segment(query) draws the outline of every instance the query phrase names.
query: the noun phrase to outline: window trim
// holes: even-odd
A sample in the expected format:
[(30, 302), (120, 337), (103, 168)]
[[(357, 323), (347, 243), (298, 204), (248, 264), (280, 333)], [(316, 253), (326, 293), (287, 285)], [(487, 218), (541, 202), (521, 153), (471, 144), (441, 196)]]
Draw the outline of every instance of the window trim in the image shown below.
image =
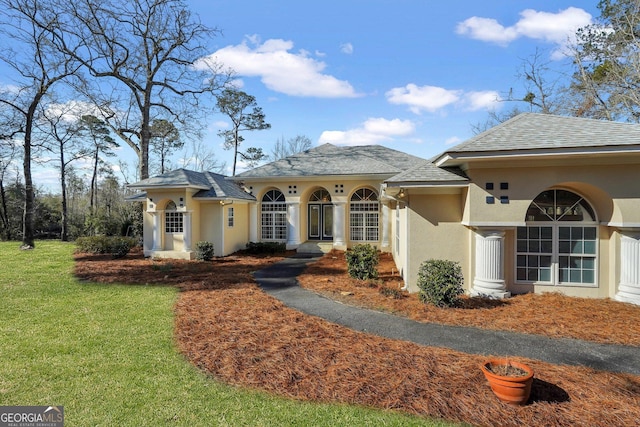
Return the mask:
[(235, 222), (234, 211), (234, 207), (228, 207), (227, 214), (227, 227), (230, 228), (234, 228)]
[[(380, 242), (380, 205), (379, 196), (376, 191), (366, 187), (363, 187), (356, 190), (351, 196), (349, 200), (349, 240), (355, 242)], [(354, 239), (354, 231), (360, 231), (362, 235), (362, 239)], [(375, 226), (369, 225), (372, 222), (368, 220), (374, 215), (376, 216)], [(375, 239), (369, 239), (369, 232), (375, 230)], [(360, 225), (354, 225), (354, 219), (357, 216), (360, 220)], [(359, 209), (353, 210), (354, 206), (360, 206), (364, 209)], [(369, 198), (373, 195), (375, 199)], [(370, 209), (375, 206), (375, 209)]]
[[(599, 249), (599, 228), (597, 222), (565, 222), (557, 221), (555, 222), (527, 222), (527, 225), (523, 227), (517, 227), (514, 242), (514, 283), (520, 285), (529, 285), (555, 287), (566, 287), (599, 288), (599, 262), (600, 258)], [(595, 231), (595, 254), (576, 254), (576, 255), (590, 258), (594, 260), (594, 283), (589, 283), (581, 282), (577, 283), (560, 281), (560, 256), (572, 256), (568, 254), (561, 253), (559, 249), (560, 243), (559, 230), (561, 227), (570, 228), (593, 228)], [(544, 281), (518, 280), (518, 256), (524, 256), (535, 255), (534, 253), (518, 251), (518, 240), (517, 232), (519, 228), (528, 229), (532, 227), (548, 227), (552, 229), (552, 252), (540, 252), (536, 255), (546, 255), (551, 256), (551, 262), (550, 281)]]
[[(260, 241), (267, 241), (286, 242), (288, 237), (288, 229), (287, 208), (286, 199), (283, 192), (278, 189), (271, 189), (266, 192), (261, 199), (260, 208)], [(265, 218), (270, 218), (270, 223), (265, 228)], [(265, 231), (270, 231), (269, 235), (265, 236)], [(270, 208), (265, 210), (265, 207)]]
[(164, 216), (164, 230), (165, 234), (184, 234), (184, 220), (183, 213), (178, 211), (175, 202), (170, 201), (165, 205)]
[[(596, 213), (591, 204), (585, 197), (571, 190), (560, 188), (551, 188), (540, 193), (532, 201), (527, 210), (525, 226), (521, 227), (516, 227), (514, 239), (514, 283), (518, 284), (539, 286), (599, 288), (599, 263), (600, 259), (599, 246), (599, 226)], [(561, 282), (561, 257), (572, 257), (584, 259), (593, 259), (593, 283), (583, 282)], [(591, 239), (585, 240), (583, 231), (587, 228), (596, 231), (593, 240), (595, 246), (593, 254), (574, 254), (560, 251), (561, 241), (560, 228), (567, 228), (571, 230), (581, 228), (582, 232), (579, 242), (592, 241)], [(518, 266), (519, 256), (550, 256), (550, 276), (549, 281), (527, 280), (518, 279), (518, 268), (529, 268), (529, 266)], [(529, 229), (536, 228), (551, 228), (551, 252), (531, 251), (519, 251), (518, 243), (523, 240), (518, 237), (519, 230), (524, 229), (528, 231), (525, 239), (528, 249), (532, 239), (529, 235)], [(568, 196), (564, 193), (568, 193), (577, 200), (570, 205), (563, 206), (560, 202), (561, 198)], [(582, 211), (582, 219), (570, 218), (571, 211), (578, 209), (576, 216)], [(548, 239), (540, 239), (541, 243)], [(569, 236), (569, 242), (574, 240)], [(541, 265), (536, 267), (540, 271)], [(585, 271), (581, 266), (580, 271)]]

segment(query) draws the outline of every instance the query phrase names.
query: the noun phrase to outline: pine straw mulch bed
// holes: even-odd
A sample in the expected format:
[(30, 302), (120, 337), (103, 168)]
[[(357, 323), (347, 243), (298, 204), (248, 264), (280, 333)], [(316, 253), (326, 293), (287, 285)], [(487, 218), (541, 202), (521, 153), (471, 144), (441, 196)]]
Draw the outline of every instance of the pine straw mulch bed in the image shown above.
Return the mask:
[(608, 299), (596, 299), (568, 297), (559, 293), (529, 294), (519, 295), (503, 300), (463, 297), (459, 308), (439, 308), (420, 302), (417, 293), (410, 294), (399, 289), (404, 285), (390, 254), (381, 254), (378, 268), (379, 280), (359, 281), (348, 276), (344, 252), (333, 251), (308, 267), (298, 280), (302, 286), (339, 301), (350, 304), (389, 312), (419, 321), (535, 334), (558, 338), (572, 338), (601, 343), (640, 346), (640, 307)]
[(169, 260), (153, 261), (143, 259), (138, 253), (119, 260), (80, 254), (76, 256), (76, 275), (84, 280), (138, 284), (176, 285), (182, 290), (175, 307), (175, 338), (182, 353), (196, 366), (227, 383), (264, 390), (296, 399), (356, 404), (396, 410), (479, 425), (517, 426), (522, 425), (564, 426), (571, 425), (608, 426), (635, 425), (640, 417), (640, 376), (616, 374), (578, 367), (559, 366), (537, 361), (517, 358), (534, 368), (535, 379), (529, 404), (522, 407), (513, 407), (500, 403), (491, 392), (479, 368), (484, 357), (439, 348), (427, 347), (357, 332), (293, 310), (261, 291), (254, 283), (250, 273), (280, 259), (238, 256), (217, 259), (209, 263)]

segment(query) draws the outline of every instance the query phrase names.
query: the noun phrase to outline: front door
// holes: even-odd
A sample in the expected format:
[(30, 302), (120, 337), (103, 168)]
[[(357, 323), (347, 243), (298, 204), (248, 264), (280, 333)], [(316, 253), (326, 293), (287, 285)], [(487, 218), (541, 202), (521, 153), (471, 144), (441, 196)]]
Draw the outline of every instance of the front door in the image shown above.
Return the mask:
[(308, 206), (308, 240), (332, 240), (333, 214), (333, 204), (317, 203), (310, 203)]

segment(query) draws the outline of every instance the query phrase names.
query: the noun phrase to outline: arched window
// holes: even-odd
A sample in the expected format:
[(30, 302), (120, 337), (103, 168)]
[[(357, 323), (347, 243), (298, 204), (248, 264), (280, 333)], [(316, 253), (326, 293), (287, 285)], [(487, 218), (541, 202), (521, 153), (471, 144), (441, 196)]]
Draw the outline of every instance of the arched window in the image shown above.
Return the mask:
[(321, 189), (316, 191), (310, 196), (309, 201), (310, 202), (317, 202), (324, 203), (331, 202), (331, 196), (328, 191), (324, 189)]
[(286, 240), (287, 236), (287, 229), (286, 206), (284, 194), (278, 190), (270, 190), (263, 196), (261, 206), (261, 232), (262, 240)]
[(183, 233), (183, 215), (181, 212), (177, 212), (176, 204), (172, 201), (167, 203), (165, 210), (165, 233)]
[(516, 282), (552, 285), (560, 285), (597, 286), (597, 222), (595, 211), (584, 198), (572, 192), (564, 190), (547, 190), (534, 199), (526, 213), (527, 227), (517, 227), (516, 256)]
[(365, 188), (357, 190), (352, 196), (350, 202), (350, 240), (355, 241), (362, 241), (377, 242), (379, 239), (379, 205), (377, 193), (375, 191)]

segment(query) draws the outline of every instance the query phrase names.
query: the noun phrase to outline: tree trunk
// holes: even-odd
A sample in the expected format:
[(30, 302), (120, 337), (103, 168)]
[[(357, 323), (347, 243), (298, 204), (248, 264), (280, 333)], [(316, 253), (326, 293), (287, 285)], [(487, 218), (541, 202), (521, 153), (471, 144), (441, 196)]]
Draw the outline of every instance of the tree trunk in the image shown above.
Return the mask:
[(23, 171), (25, 182), (25, 199), (23, 215), (23, 225), (22, 248), (35, 248), (34, 235), (34, 221), (35, 195), (32, 178), (31, 167), (31, 154), (32, 143), (31, 139), (32, 135), (33, 119), (39, 100), (38, 96), (31, 105), (26, 117), (24, 143)]
[(96, 184), (97, 178), (97, 174), (99, 158), (99, 151), (97, 147), (94, 158), (93, 172), (90, 187), (90, 214), (93, 216), (97, 207), (96, 189), (97, 183)]
[(8, 214), (8, 210), (6, 200), (6, 194), (2, 179), (0, 181), (0, 199), (2, 211), (0, 214), (0, 217), (2, 220), (4, 231), (3, 235), (6, 240), (11, 240), (12, 238), (11, 230), (10, 225), (10, 219)]
[(61, 237), (61, 241), (65, 242), (68, 241), (68, 214), (66, 188), (66, 175), (64, 167), (61, 172), (62, 201), (62, 213), (61, 217), (62, 223)]
[(68, 218), (67, 211), (66, 188), (66, 170), (64, 154), (64, 144), (60, 141), (60, 164), (61, 196), (62, 200), (61, 201), (61, 241), (65, 242), (68, 241)]

